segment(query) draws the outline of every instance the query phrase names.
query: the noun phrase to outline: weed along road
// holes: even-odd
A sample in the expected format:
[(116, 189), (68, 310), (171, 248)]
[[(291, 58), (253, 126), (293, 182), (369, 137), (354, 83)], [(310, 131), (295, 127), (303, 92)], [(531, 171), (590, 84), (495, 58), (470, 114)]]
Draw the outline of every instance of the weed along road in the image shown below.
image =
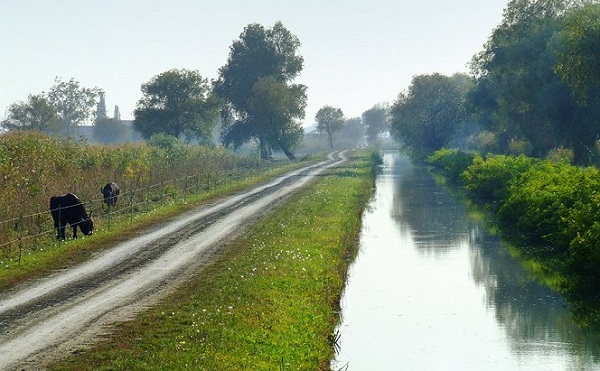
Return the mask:
[(216, 250), (272, 206), (284, 200), (320, 173), (345, 161), (344, 152), (333, 152), (326, 161), (291, 172), (268, 183), (181, 215), (160, 228), (118, 245), (100, 254), (84, 264), (58, 272), (50, 276), (24, 285), (16, 289), (0, 294), (0, 369), (36, 368), (48, 360), (92, 341), (107, 331), (111, 323), (130, 318), (155, 302), (183, 281), (199, 267), (210, 260)]

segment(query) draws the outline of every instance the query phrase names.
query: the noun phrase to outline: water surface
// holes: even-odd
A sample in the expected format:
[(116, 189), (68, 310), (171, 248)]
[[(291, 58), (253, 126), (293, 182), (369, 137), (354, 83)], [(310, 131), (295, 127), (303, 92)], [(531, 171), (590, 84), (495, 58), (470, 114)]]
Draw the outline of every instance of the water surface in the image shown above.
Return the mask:
[(599, 345), (598, 336), (582, 331), (573, 321), (563, 297), (529, 278), (518, 262), (509, 256), (507, 248), (498, 237), (490, 235), (479, 222), (468, 220), (465, 206), (446, 189), (436, 184), (426, 168), (413, 166), (403, 157), (395, 153), (385, 153), (383, 172), (377, 179), (374, 199), (364, 215), (360, 252), (350, 270), (348, 282), (342, 301), (342, 322), (339, 327), (341, 349), (331, 369), (364, 370), (600, 370)]

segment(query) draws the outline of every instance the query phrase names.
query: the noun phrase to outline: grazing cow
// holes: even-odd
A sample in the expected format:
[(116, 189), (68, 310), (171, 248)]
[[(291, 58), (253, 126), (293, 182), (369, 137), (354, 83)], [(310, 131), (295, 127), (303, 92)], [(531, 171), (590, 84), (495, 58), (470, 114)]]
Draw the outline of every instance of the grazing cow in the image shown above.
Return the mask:
[(113, 182), (108, 182), (105, 186), (101, 188), (101, 193), (103, 194), (104, 198), (104, 202), (108, 207), (112, 207), (116, 205), (117, 200), (120, 193), (120, 189), (117, 184)]
[(54, 227), (57, 231), (57, 240), (65, 240), (65, 229), (67, 224), (71, 225), (73, 229), (73, 239), (77, 239), (77, 227), (79, 226), (84, 235), (90, 235), (93, 231), (93, 221), (90, 215), (87, 214), (84, 206), (77, 197), (77, 196), (71, 193), (60, 196), (53, 196), (50, 200), (50, 209), (54, 222)]

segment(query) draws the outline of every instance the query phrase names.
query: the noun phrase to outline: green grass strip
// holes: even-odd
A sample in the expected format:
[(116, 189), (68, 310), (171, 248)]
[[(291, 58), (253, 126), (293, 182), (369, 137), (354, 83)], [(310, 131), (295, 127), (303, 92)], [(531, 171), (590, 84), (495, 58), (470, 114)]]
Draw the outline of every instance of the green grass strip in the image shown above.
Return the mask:
[(373, 181), (372, 160), (367, 152), (356, 153), (346, 164), (328, 173), (262, 218), (243, 235), (224, 248), (212, 263), (202, 269), (195, 278), (157, 306), (132, 321), (119, 324), (114, 334), (95, 347), (78, 351), (51, 369), (139, 370), (143, 369), (250, 370), (327, 370), (334, 353), (335, 327), (339, 320), (339, 303), (348, 266), (356, 254), (362, 213), (372, 193)]

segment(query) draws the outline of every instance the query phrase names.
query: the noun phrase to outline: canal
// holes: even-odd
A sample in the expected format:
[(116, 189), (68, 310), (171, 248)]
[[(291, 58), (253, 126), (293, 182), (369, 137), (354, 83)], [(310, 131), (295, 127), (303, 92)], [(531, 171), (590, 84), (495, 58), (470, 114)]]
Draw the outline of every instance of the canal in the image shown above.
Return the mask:
[(469, 220), (465, 206), (443, 186), (437, 185), (427, 168), (412, 165), (406, 158), (396, 152), (385, 152), (382, 171), (376, 181), (376, 194), (364, 215), (359, 253), (349, 272), (348, 282), (342, 298), (342, 321), (338, 328), (340, 350), (330, 368), (336, 370), (600, 370), (599, 336), (582, 330), (573, 321), (565, 300), (558, 294), (530, 278), (519, 263), (509, 255), (508, 247), (496, 236), (491, 235), (480, 221)]

